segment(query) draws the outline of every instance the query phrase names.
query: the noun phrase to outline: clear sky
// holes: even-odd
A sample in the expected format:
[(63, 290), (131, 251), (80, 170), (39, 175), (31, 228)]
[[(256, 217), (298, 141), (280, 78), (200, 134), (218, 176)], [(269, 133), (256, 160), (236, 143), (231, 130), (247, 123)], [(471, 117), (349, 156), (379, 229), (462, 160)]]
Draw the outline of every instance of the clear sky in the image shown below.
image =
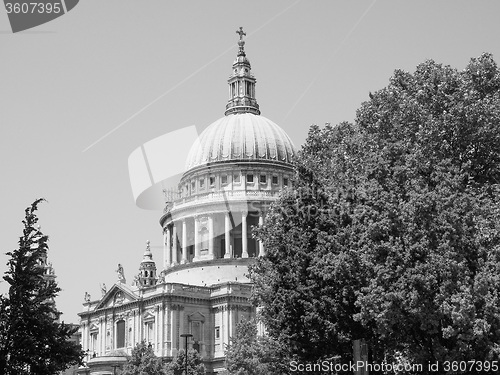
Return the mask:
[[(54, 265), (62, 291), (57, 301), (65, 322), (78, 322), (77, 312), (81, 311), (84, 293), (89, 292), (93, 299), (100, 297), (99, 284), (104, 282), (110, 288), (115, 281), (117, 264), (122, 263), (129, 284), (137, 272), (147, 240), (151, 241), (154, 258), (161, 268), (162, 252), (162, 233), (158, 220), (162, 213), (136, 208), (130, 186), (127, 161), (133, 150), (152, 139), (179, 128), (195, 125), (199, 132), (223, 115), (228, 93), (226, 84), (237, 49), (237, 28), (243, 26), (247, 34), (245, 49), (257, 80), (256, 95), (263, 115), (284, 128), (298, 148), (303, 143), (310, 125), (354, 120), (357, 109), (370, 93), (384, 87), (395, 68), (413, 71), (420, 62), (430, 59), (462, 70), (471, 58), (488, 51), (500, 62), (500, 2), (496, 0), (458, 0), (422, 1), (380, 0), (252, 1), (82, 0), (71, 12), (51, 22), (21, 33), (12, 34), (5, 11), (0, 10), (0, 258), (0, 273), (5, 272), (7, 259), (4, 253), (15, 248), (21, 232), (24, 209), (40, 196), (49, 200), (40, 206), (39, 215), (43, 231), (50, 236), (49, 258)], [(3, 281), (0, 291), (5, 292), (7, 284)], [(180, 160), (165, 160), (166, 165)]]

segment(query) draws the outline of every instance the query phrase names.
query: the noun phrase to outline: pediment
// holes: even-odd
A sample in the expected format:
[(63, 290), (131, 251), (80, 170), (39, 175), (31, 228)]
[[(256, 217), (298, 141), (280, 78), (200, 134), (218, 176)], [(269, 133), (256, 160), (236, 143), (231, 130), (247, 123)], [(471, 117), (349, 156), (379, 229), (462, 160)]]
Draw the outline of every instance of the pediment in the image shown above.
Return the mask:
[(150, 321), (155, 319), (155, 317), (153, 313), (149, 311), (148, 311), (144, 314), (143, 319), (143, 321)]
[(133, 291), (127, 288), (124, 284), (120, 283), (115, 283), (110, 289), (102, 298), (94, 310), (119, 306), (127, 303), (136, 301), (138, 298)]
[(188, 315), (188, 320), (191, 321), (199, 321), (204, 322), (205, 320), (205, 316), (202, 314), (198, 312), (195, 312), (195, 313)]

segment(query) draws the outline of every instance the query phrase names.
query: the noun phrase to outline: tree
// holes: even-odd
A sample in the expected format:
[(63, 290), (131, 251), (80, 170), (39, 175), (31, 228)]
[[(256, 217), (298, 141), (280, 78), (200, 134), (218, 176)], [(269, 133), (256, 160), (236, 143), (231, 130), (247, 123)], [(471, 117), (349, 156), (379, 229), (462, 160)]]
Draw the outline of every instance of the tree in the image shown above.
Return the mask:
[(372, 147), (372, 161), (367, 163), (366, 174), (370, 181), (369, 195), (383, 197), (383, 205), (371, 204), (366, 209), (369, 228), (363, 249), (364, 260), (371, 265), (370, 281), (358, 294), (359, 318), (366, 324), (373, 324), (377, 335), (394, 351), (403, 352), (414, 362), (474, 359), (483, 360), (499, 359), (498, 345), (500, 322), (498, 293), (499, 279), (494, 274), (499, 265), (498, 203), (500, 148), (499, 124), (500, 116), (500, 75), (492, 56), (485, 54), (471, 61), (463, 72), (429, 61), (418, 66), (414, 74), (396, 71), (388, 87), (376, 93), (358, 110), (357, 123)]
[(373, 361), (404, 359), (412, 363), (461, 360), (498, 360), (500, 333), (500, 234), (499, 226), (500, 136), (500, 73), (491, 55), (485, 54), (470, 62), (463, 72), (430, 61), (420, 64), (413, 74), (397, 70), (386, 88), (372, 94), (357, 112), (355, 124), (344, 123), (322, 129), (313, 126), (296, 161), (295, 187), (286, 191), (269, 212), (264, 227), (255, 233), (264, 241), (267, 255), (251, 268), (250, 276), (255, 283), (254, 302), (262, 307), (263, 319), (272, 338), (289, 343), (290, 352), (306, 360), (317, 360), (337, 353), (343, 360), (351, 359), (350, 340), (363, 337), (369, 342)]
[(130, 358), (129, 357), (124, 367), (121, 374), (124, 375), (160, 375), (167, 374), (161, 358), (156, 357), (152, 348), (150, 347), (143, 341), (143, 342), (137, 344), (135, 348), (132, 350), (132, 354)]
[(263, 321), (270, 336), (288, 348), (290, 357), (297, 356), (301, 361), (309, 363), (341, 354), (347, 360), (351, 359), (353, 339), (368, 338), (371, 332), (353, 317), (360, 311), (356, 304), (356, 291), (365, 285), (366, 273), (360, 255), (350, 247), (355, 231), (349, 224), (352, 207), (352, 192), (360, 176), (357, 170), (358, 158), (345, 158), (347, 151), (355, 155), (357, 148), (355, 127), (345, 122), (336, 127), (328, 126), (323, 132), (317, 127), (313, 127), (296, 163), (297, 175), (294, 182), (294, 188), (284, 192), (268, 213), (265, 224), (257, 233), (264, 242), (267, 254), (250, 268), (250, 276), (255, 285), (253, 298), (255, 303), (262, 308), (261, 312)]
[[(205, 375), (205, 367), (199, 354), (197, 350), (192, 349), (188, 351), (187, 362), (187, 366), (188, 374), (193, 375)], [(184, 350), (180, 350), (171, 363), (166, 364), (166, 375), (179, 375), (184, 374), (185, 367), (186, 355)]]
[(236, 329), (236, 334), (231, 340), (225, 352), (227, 373), (231, 375), (256, 375), (279, 374), (286, 374), (289, 367), (289, 360), (287, 360), (286, 354), (279, 344), (267, 336), (257, 336), (257, 325), (255, 320), (239, 322)]
[(47, 243), (48, 237), (35, 227), (38, 219), (35, 213), (38, 205), (43, 199), (38, 199), (29, 207), (25, 211), (24, 227), (23, 234), (19, 240), (19, 248), (7, 254), (10, 258), (4, 280), (10, 285), (8, 295), (0, 297), (0, 374), (56, 374), (72, 365), (80, 364), (84, 354), (79, 344), (69, 341), (70, 337), (76, 330), (70, 326), (59, 322), (60, 313), (55, 306), (55, 298), (60, 290), (54, 279), (44, 277), (44, 262), (47, 256), (48, 247)]

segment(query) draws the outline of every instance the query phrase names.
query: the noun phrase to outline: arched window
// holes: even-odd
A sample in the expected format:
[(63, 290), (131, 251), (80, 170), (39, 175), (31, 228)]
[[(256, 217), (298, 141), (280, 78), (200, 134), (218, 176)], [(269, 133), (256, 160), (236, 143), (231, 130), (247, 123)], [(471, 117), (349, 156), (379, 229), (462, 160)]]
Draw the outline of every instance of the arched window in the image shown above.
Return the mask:
[(201, 250), (203, 250), (208, 249), (209, 233), (207, 229), (208, 228), (203, 227), (201, 230), (200, 234), (201, 240), (201, 247), (200, 245)]

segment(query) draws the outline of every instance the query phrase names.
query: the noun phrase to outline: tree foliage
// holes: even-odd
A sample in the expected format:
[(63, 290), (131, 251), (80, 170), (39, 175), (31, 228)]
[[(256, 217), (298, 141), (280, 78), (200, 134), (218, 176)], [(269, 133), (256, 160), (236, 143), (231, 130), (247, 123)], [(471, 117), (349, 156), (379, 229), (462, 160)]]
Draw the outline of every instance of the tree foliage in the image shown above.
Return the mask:
[(137, 344), (132, 351), (132, 354), (125, 364), (121, 373), (123, 375), (163, 375), (167, 373), (161, 358), (156, 357), (152, 348), (150, 347), (143, 341), (143, 342)]
[(258, 336), (257, 331), (257, 324), (254, 320), (238, 322), (235, 336), (231, 337), (230, 343), (225, 351), (227, 375), (256, 375), (283, 374), (287, 373), (289, 365), (285, 352), (278, 343), (273, 340), (268, 336)]
[[(202, 362), (201, 356), (199, 355), (198, 351), (192, 349), (188, 350), (187, 359), (187, 366), (188, 374), (193, 375), (205, 375), (205, 367)], [(179, 375), (184, 374), (186, 355), (184, 350), (180, 350), (171, 362), (166, 365), (166, 375)]]
[(271, 336), (288, 344), (290, 352), (306, 360), (320, 359), (338, 353), (344, 361), (351, 358), (351, 340), (362, 337), (369, 341), (373, 360), (381, 361), (403, 356), (413, 363), (452, 360), (498, 360), (500, 353), (500, 234), (499, 230), (500, 132), (500, 73), (491, 55), (485, 54), (470, 62), (463, 72), (428, 60), (419, 65), (413, 74), (397, 70), (386, 88), (372, 94), (357, 112), (355, 124), (344, 123), (322, 129), (313, 126), (296, 161), (297, 172), (294, 188), (287, 190), (269, 212), (265, 226), (256, 233), (264, 242), (268, 254), (251, 269), (251, 277), (255, 284), (254, 301), (263, 307), (262, 316)]
[(35, 227), (38, 219), (35, 213), (38, 205), (43, 199), (39, 199), (25, 210), (24, 228), (23, 233), (19, 240), (19, 248), (6, 254), (11, 257), (7, 263), (8, 269), (3, 278), (9, 285), (9, 291), (7, 296), (0, 296), (0, 374), (56, 374), (70, 366), (81, 363), (83, 355), (80, 345), (69, 340), (75, 329), (58, 321), (61, 314), (55, 307), (55, 298), (60, 290), (55, 280), (44, 277), (44, 271), (43, 262), (46, 258), (48, 249), (48, 237)]

